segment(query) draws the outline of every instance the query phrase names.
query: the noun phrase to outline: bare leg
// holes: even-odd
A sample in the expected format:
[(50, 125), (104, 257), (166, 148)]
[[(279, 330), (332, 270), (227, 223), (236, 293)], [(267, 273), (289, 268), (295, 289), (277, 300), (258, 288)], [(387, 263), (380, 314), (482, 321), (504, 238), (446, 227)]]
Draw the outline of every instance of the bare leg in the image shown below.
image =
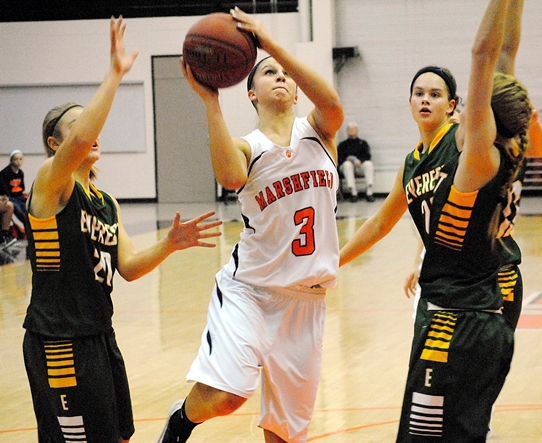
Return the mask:
[(264, 430), (264, 434), (265, 442), (268, 443), (286, 443), (286, 441), (282, 439), (275, 434), (270, 431), (266, 430)]
[(5, 204), (1, 203), (0, 204), (0, 209), (1, 213), (2, 223), (1, 229), (7, 232), (10, 228), (12, 218), (14, 210), (14, 206), (12, 202), (6, 200)]
[(171, 406), (168, 419), (165, 427), (161, 435), (158, 440), (159, 443), (186, 442), (197, 425), (215, 417), (227, 415), (233, 412), (241, 406), (246, 400), (245, 398), (210, 387), (200, 383), (196, 383), (192, 388), (186, 399), (177, 401)]
[(352, 194), (352, 196), (357, 196), (358, 191), (357, 190), (355, 180), (355, 169), (354, 165), (351, 161), (347, 160), (340, 165), (341, 173), (343, 173), (347, 183), (347, 186)]
[(191, 422), (200, 423), (217, 416), (224, 416), (230, 414), (239, 408), (248, 399), (233, 394), (210, 387), (200, 383), (196, 383), (191, 390), (186, 399), (185, 407), (186, 415)]

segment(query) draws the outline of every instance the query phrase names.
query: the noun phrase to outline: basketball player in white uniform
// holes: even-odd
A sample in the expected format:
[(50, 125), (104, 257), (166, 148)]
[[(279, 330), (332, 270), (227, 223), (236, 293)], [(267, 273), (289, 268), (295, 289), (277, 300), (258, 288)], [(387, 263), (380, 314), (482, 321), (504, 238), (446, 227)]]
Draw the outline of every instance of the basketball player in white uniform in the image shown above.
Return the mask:
[[(305, 442), (315, 402), (321, 362), (326, 290), (335, 286), (338, 273), (339, 247), (335, 217), (338, 180), (336, 165), (337, 153), (335, 136), (343, 121), (343, 109), (336, 91), (321, 76), (278, 45), (255, 18), (236, 9), (231, 13), (243, 29), (256, 35), (261, 49), (270, 54), (255, 66), (248, 79), (248, 95), (259, 115), (259, 128), (243, 138), (232, 138), (224, 122), (218, 99), (218, 91), (207, 88), (196, 82), (187, 66), (183, 64), (183, 71), (188, 81), (204, 102), (207, 111), (212, 162), (217, 181), (227, 189), (235, 189), (241, 202), (244, 230), (228, 264), (218, 272), (199, 353), (186, 378), (196, 382), (187, 398), (174, 404), (159, 442), (185, 442), (196, 425), (216, 416), (231, 414), (252, 396), (261, 380), (262, 396), (259, 426), (263, 428), (266, 442)], [(297, 87), (301, 88), (315, 106), (306, 118), (296, 118)]]

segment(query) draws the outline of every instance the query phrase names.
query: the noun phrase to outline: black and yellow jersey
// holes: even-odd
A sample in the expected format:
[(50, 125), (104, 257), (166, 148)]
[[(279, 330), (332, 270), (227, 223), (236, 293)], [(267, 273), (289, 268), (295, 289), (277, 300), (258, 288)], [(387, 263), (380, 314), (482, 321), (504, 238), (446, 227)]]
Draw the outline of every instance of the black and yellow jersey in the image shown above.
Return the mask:
[(442, 168), (446, 163), (459, 154), (455, 137), (458, 128), (458, 124), (448, 124), (439, 132), (425, 153), (421, 141), (412, 152), (407, 155), (404, 165), (403, 184), (407, 200), (409, 211), (425, 244), (429, 230), (428, 224), (431, 212), (430, 210), (435, 190), (439, 185), (443, 177)]
[(458, 191), (453, 184), (454, 178), (458, 165), (459, 155), (455, 157), (443, 166), (441, 173), (443, 177), (433, 196), (429, 225), (429, 232), (425, 240), (426, 253), (420, 275), (419, 282), (422, 289), (421, 296), (436, 305), (447, 309), (492, 310), (499, 310), (503, 303), (503, 297), (498, 285), (498, 273), (502, 263), (501, 245), (490, 232), (490, 226), (496, 209), (501, 201), (500, 192), (508, 166), (505, 156), (501, 154), (501, 164), (498, 172), (494, 178), (480, 189), (474, 192), (464, 193)]
[(118, 217), (116, 205), (110, 196), (97, 190), (93, 185), (89, 192), (76, 182), (71, 196), (65, 208), (55, 216), (44, 219), (40, 219), (29, 215), (30, 228), (28, 234), (30, 256), (33, 275), (31, 300), (23, 326), (27, 329), (43, 335), (60, 338), (68, 338), (102, 333), (112, 328), (113, 309), (111, 294), (113, 286), (113, 276), (117, 267), (118, 247)]

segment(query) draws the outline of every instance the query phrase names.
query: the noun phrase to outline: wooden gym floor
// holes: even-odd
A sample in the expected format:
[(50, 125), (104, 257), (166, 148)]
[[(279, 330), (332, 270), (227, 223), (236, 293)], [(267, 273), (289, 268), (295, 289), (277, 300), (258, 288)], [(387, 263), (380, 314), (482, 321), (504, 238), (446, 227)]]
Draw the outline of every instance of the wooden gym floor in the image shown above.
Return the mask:
[[(328, 292), (324, 358), (318, 397), (309, 435), (310, 442), (372, 442), (391, 443), (395, 441), (412, 334), (412, 303), (403, 293), (403, 282), (412, 265), (417, 238), (409, 216), (405, 216), (387, 237), (363, 256), (341, 269), (338, 287)], [(214, 249), (194, 249), (178, 252), (167, 259), (157, 270), (137, 281), (129, 283), (117, 276), (115, 280), (114, 299), (115, 308), (114, 323), (119, 344), (125, 358), (131, 386), (136, 429), (131, 443), (152, 443), (160, 435), (170, 403), (187, 394), (190, 387), (184, 378), (199, 346), (200, 336), (206, 322), (206, 311), (216, 272), (228, 259), (241, 227), (238, 205), (216, 203), (217, 215), (224, 220), (223, 235)], [(542, 197), (524, 197), (515, 237), (523, 250), (524, 306), (516, 337), (516, 349), (511, 371), (496, 406), (490, 443), (542, 443)], [(21, 345), (24, 331), (21, 326), (30, 295), (30, 267), (22, 251), (0, 257), (5, 264), (0, 269), (0, 443), (28, 443), (38, 441), (31, 399), (23, 363)], [(137, 248), (143, 248), (164, 234), (162, 228), (168, 226), (175, 210), (180, 209), (184, 220), (216, 207), (211, 205), (122, 204), (123, 220)], [(226, 443), (263, 442), (262, 432), (257, 426), (260, 395), (256, 395), (231, 416), (214, 419), (196, 428), (190, 441)], [(382, 200), (378, 198), (375, 203), (339, 203), (338, 226), (342, 245), (362, 222), (377, 209)]]

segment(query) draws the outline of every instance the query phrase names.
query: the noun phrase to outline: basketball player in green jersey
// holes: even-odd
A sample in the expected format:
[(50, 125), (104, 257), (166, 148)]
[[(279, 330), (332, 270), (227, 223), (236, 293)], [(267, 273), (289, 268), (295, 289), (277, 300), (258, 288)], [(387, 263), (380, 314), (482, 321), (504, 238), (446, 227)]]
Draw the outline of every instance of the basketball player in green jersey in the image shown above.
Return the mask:
[(496, 279), (502, 263), (499, 223), (512, 181), (516, 178), (527, 148), (527, 135), (532, 109), (525, 87), (512, 76), (494, 73), (506, 30), (506, 19), (511, 9), (509, 0), (490, 0), (473, 44), (471, 73), (466, 107), (461, 116), (462, 139), (461, 152), (445, 164), (440, 171), (432, 205), (422, 219), (418, 216), (415, 224), (424, 228), (423, 236), (426, 252), (420, 276), (421, 296), (426, 305), (422, 315), (417, 315), (408, 376), (397, 442), (485, 442), (492, 406), (500, 391), (510, 367), (513, 351), (513, 330), (501, 314), (502, 299)]
[[(523, 293), (523, 284), (519, 265), (521, 261), (521, 251), (512, 236), (515, 220), (519, 210), (519, 202), (521, 194), (525, 169), (524, 161), (520, 171), (510, 188), (508, 196), (508, 204), (504, 207), (502, 216), (500, 240), (504, 245), (501, 252), (503, 266), (499, 274), (499, 283), (504, 302), (503, 307), (503, 314), (515, 330), (521, 312)], [(521, 19), (523, 7), (523, 0), (518, 0), (511, 5), (507, 17), (505, 42), (500, 53), (496, 71), (507, 74), (514, 75), (515, 71), (515, 61), (521, 37)], [(405, 281), (404, 289), (407, 297), (415, 296), (415, 307), (419, 298), (419, 289), (418, 280), (423, 253), (423, 242), (421, 242), (415, 257), (413, 269)], [(537, 155), (530, 142), (526, 157)], [(459, 122), (459, 114), (455, 113), (449, 121)], [(454, 156), (455, 152), (451, 150), (449, 155)]]
[[(489, 6), (476, 41), (469, 99), (461, 127), (465, 138), (460, 139), (468, 153), (456, 156), (437, 172), (414, 181), (409, 196), (410, 201), (433, 187), (434, 207), (424, 205), (424, 199), (413, 215), (428, 248), (421, 277), (422, 295), (430, 306), (430, 315), (418, 317), (401, 425), (398, 441), (485, 441), (491, 406), (504, 382), (512, 352), (513, 332), (499, 315), (502, 299), (496, 282), (501, 261), (495, 239), (497, 235), (493, 215), (501, 216), (503, 201), (522, 159), (531, 107), (524, 90), (514, 79), (500, 75), (495, 82), (495, 96), (491, 96), (492, 76), (504, 37), (503, 21), (508, 12), (508, 2), (493, 1)], [(382, 230), (395, 225), (377, 216), (367, 228), (358, 230), (353, 240), (343, 248), (341, 262), (345, 263), (376, 242)], [(423, 85), (418, 117), (422, 123), (434, 117), (431, 106), (443, 106), (437, 78), (426, 75), (427, 84)], [(453, 332), (454, 341), (446, 342), (451, 336), (433, 326), (433, 320), (447, 323)], [(433, 409), (434, 414), (424, 417), (413, 413), (415, 407)], [(479, 334), (480, 343), (469, 341), (478, 328), (486, 329), (487, 335)], [(493, 146), (496, 125), (503, 155)], [(516, 153), (512, 139), (518, 135), (521, 139)], [(426, 152), (430, 151), (436, 132), (429, 137)], [(448, 225), (458, 216), (465, 225)], [(430, 329), (436, 340), (425, 340)], [(510, 84), (514, 89), (516, 96), (508, 96)], [(497, 359), (486, 358), (488, 348)], [(496, 364), (483, 368), (479, 365), (491, 361)], [(515, 107), (520, 109), (516, 114), (510, 111)], [(497, 120), (493, 119), (492, 104)]]
[(96, 189), (92, 182), (95, 176), (94, 165), (100, 157), (100, 134), (123, 76), (130, 70), (137, 54), (126, 55), (123, 39), (125, 28), (121, 19), (110, 22), (111, 44), (111, 64), (105, 79), (86, 108), (73, 102), (60, 105), (48, 112), (43, 123), (43, 142), (48, 158), (39, 169), (29, 197), (29, 215), (30, 229), (28, 233), (32, 271), (32, 295), (23, 326), (26, 330), (23, 346), (24, 359), (34, 406), (40, 443), (64, 443), (68, 441), (84, 441), (90, 443), (127, 443), (134, 431), (131, 401), (124, 361), (117, 345), (112, 323), (113, 308), (111, 296), (115, 271), (127, 280), (137, 279), (152, 270), (174, 251), (194, 246), (214, 246), (200, 240), (218, 236), (219, 232), (204, 232), (221, 222), (199, 223), (215, 213), (211, 212), (181, 224), (179, 212), (165, 237), (147, 249), (137, 252), (124, 228), (118, 204), (114, 198)]

